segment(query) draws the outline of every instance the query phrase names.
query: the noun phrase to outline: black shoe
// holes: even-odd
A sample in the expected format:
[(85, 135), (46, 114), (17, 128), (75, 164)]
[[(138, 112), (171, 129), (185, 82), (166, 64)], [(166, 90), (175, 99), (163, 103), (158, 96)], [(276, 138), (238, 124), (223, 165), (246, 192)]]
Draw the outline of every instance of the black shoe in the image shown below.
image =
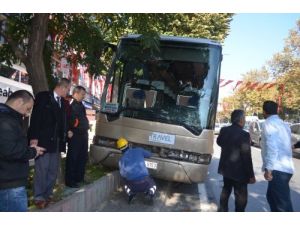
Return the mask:
[(130, 204), (133, 199), (134, 198), (136, 194), (130, 194), (128, 197), (128, 204)]

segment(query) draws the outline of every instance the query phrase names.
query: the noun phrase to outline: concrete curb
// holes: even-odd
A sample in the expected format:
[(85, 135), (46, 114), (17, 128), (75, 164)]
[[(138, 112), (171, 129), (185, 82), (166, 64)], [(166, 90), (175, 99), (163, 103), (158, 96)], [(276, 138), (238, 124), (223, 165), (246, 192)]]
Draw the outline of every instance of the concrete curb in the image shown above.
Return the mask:
[(108, 198), (120, 185), (120, 178), (119, 171), (114, 171), (94, 182), (79, 189), (69, 196), (62, 200), (56, 203), (50, 205), (46, 208), (38, 211), (42, 212), (84, 212), (93, 211), (100, 207), (101, 203), (108, 199)]

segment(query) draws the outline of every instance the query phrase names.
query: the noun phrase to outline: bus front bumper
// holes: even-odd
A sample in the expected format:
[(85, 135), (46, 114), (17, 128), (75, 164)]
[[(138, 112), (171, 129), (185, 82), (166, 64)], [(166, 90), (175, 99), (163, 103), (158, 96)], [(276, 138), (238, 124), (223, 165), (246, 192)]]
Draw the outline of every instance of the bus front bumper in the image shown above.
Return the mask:
[[(145, 159), (146, 163), (150, 173), (153, 177), (169, 181), (187, 183), (197, 183), (202, 182), (207, 178), (208, 165), (175, 160), (153, 156), (153, 157)], [(118, 168), (118, 162), (122, 154), (121, 151), (111, 148), (92, 144), (90, 147), (90, 159), (92, 163), (100, 163), (105, 166), (112, 168)]]

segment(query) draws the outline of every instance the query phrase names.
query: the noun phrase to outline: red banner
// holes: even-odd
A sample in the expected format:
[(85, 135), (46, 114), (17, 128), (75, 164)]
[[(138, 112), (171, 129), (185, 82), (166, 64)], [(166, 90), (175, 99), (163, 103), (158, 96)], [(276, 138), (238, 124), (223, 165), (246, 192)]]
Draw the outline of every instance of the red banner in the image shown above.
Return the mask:
[(220, 86), (221, 87), (223, 87), (233, 82), (233, 80), (227, 80), (225, 83)]
[(236, 81), (232, 80), (220, 79), (219, 87), (221, 88), (226, 86), (232, 83), (236, 83), (235, 84), (232, 89), (235, 90), (240, 86), (240, 91), (252, 90), (256, 90), (259, 91), (268, 89), (275, 86), (276, 85), (278, 85), (278, 83), (263, 83), (259, 82), (241, 81)]
[(232, 89), (235, 90), (241, 83), (242, 85), (243, 81), (237, 81), (237, 82), (234, 88)]

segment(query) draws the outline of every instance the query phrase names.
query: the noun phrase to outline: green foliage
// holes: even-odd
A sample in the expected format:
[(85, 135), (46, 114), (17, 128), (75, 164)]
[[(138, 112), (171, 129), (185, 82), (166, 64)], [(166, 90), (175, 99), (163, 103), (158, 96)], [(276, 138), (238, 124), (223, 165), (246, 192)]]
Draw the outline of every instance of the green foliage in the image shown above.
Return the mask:
[(174, 14), (169, 18), (168, 25), (161, 30), (163, 34), (184, 36), (191, 37), (203, 38), (207, 38), (221, 42), (224, 41), (229, 32), (229, 25), (232, 19), (233, 14), (213, 14), (201, 13), (199, 14)]
[[(5, 26), (2, 26), (2, 30), (0, 27), (0, 35), (6, 35), (3, 37), (8, 37), (14, 41), (18, 47), (24, 51), (26, 51), (27, 50), (28, 38), (30, 30), (30, 24), (32, 19), (32, 15), (30, 14), (11, 14), (5, 22)], [(7, 44), (4, 44), (0, 45), (0, 62), (4, 62), (8, 65), (12, 65), (12, 63), (17, 63), (19, 60), (12, 48), (12, 46)]]
[(293, 114), (297, 117), (295, 119), (293, 115), (291, 115), (293, 119), (299, 120), (300, 111), (299, 107), (300, 103), (300, 85), (299, 87), (300, 79), (300, 20), (298, 19), (296, 28), (290, 31), (290, 33), (285, 43), (284, 50), (281, 52), (275, 55), (269, 63), (271, 73), (277, 82), (284, 85), (284, 93), (282, 97), (284, 107), (286, 113)]
[[(109, 64), (113, 51), (108, 47), (110, 43), (116, 44), (121, 36), (131, 33), (137, 33), (142, 34), (141, 41), (143, 48), (155, 52), (158, 48), (159, 44), (158, 39), (160, 34), (207, 38), (223, 42), (229, 32), (229, 25), (232, 19), (233, 14), (191, 14), (135, 13), (114, 13), (96, 14), (84, 13), (68, 14), (70, 13), (60, 14), (54, 13), (50, 15), (48, 23), (48, 32), (52, 39), (49, 39), (51, 48), (44, 47), (46, 71), (49, 75), (49, 52), (54, 51), (60, 56), (68, 56), (69, 61), (74, 59), (70, 53), (76, 54), (76, 61), (82, 64), (88, 65), (89, 74), (104, 74), (108, 70)], [(6, 24), (6, 29), (0, 30), (5, 36), (13, 39), (19, 49), (26, 56), (30, 56), (33, 54), (28, 51), (28, 42), (32, 29), (32, 20), (39, 14), (9, 14)], [(6, 61), (10, 66), (10, 60), (15, 62), (21, 59), (22, 54), (17, 54), (16, 50), (9, 44), (4, 44), (0, 46), (0, 61)], [(32, 76), (37, 76), (33, 73)]]

